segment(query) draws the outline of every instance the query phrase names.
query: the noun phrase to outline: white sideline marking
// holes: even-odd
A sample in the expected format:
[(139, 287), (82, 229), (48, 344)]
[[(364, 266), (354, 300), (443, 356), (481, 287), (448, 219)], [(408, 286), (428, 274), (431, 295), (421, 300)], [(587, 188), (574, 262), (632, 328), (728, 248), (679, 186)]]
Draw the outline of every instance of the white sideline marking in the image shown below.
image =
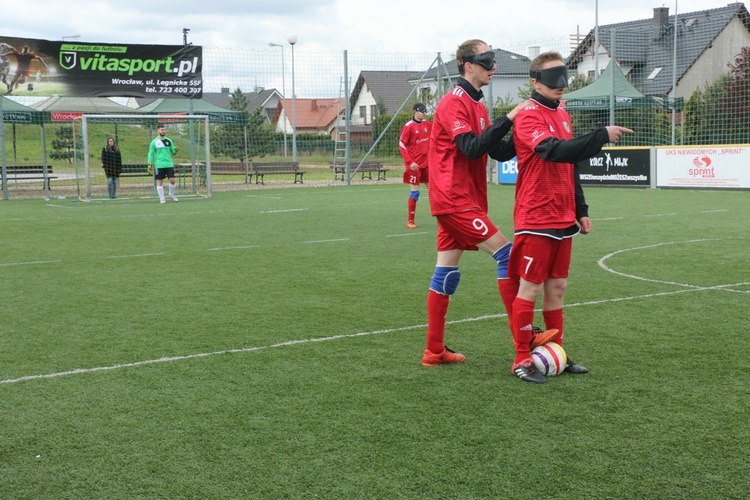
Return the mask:
[(280, 213), (295, 212), (306, 211), (309, 209), (305, 208), (302, 208), (298, 209), (288, 209), (270, 210), (262, 211), (259, 213)]
[(657, 217), (674, 216), (679, 215), (676, 213), (667, 213), (663, 214), (649, 214), (643, 216), (645, 217)]
[(158, 253), (153, 253), (137, 254), (129, 255), (111, 256), (105, 257), (108, 258), (112, 259), (123, 258), (132, 258), (145, 257), (162, 255), (166, 255), (166, 252), (156, 252)]
[(399, 234), (389, 235), (384, 236), (387, 238), (396, 237), (400, 237), (418, 235), (420, 235), (429, 234), (425, 231), (421, 232), (415, 232)]
[(51, 260), (49, 261), (36, 261), (26, 262), (6, 263), (0, 264), (0, 267), (12, 266), (25, 265), (34, 265), (41, 264), (58, 263), (63, 261), (61, 260)]
[(261, 246), (259, 245), (249, 245), (245, 246), (239, 246), (227, 247), (211, 248), (207, 250), (209, 251), (217, 251), (228, 250), (243, 249), (256, 248)]
[(349, 241), (349, 238), (342, 238), (340, 239), (320, 240), (316, 240), (306, 241), (302, 242), (308, 244), (321, 243), (335, 242), (344, 241)]
[[(262, 346), (232, 349), (203, 353), (161, 358), (114, 365), (79, 369), (54, 373), (23, 376), (17, 378), (0, 380), (0, 384), (10, 384), (26, 381), (55, 378), (73, 375), (115, 370), (125, 368), (201, 358), (213, 356), (259, 351), (274, 348), (358, 337), (427, 328), (427, 324), (419, 324), (410, 326), (349, 334), (343, 334), (326, 337), (294, 340)], [(750, 291), (731, 290), (731, 287), (748, 286), (750, 282), (745, 282), (723, 285), (704, 287), (689, 284), (649, 279), (615, 271), (604, 264), (605, 260), (614, 255), (624, 252), (675, 244), (677, 242), (668, 242), (619, 250), (606, 255), (597, 262), (606, 271), (626, 277), (646, 281), (685, 287), (679, 290), (583, 302), (564, 305), (568, 308), (593, 305), (673, 295), (683, 293), (717, 290), (723, 290), (740, 293), (750, 293)], [(507, 314), (492, 314), (478, 317), (447, 321), (446, 325), (465, 323), (507, 317)], [(691, 243), (722, 240), (720, 239), (697, 239), (679, 243)]]
[[(426, 324), (417, 325), (349, 334), (344, 334), (318, 338), (294, 340), (262, 346), (232, 349), (203, 353), (161, 358), (128, 363), (66, 371), (47, 374), (30, 375), (11, 379), (0, 380), (0, 384), (9, 384), (26, 381), (54, 378), (73, 375), (115, 370), (125, 368), (201, 358), (221, 355), (252, 352), (281, 347), (351, 338), (427, 328)], [(577, 307), (630, 300), (666, 296), (676, 294), (719, 289), (733, 285), (722, 285), (713, 287), (684, 289), (675, 291), (648, 294), (584, 302), (572, 304), (566, 304), (566, 307)], [(473, 322), (506, 317), (508, 314), (494, 314), (449, 321), (445, 325)], [(746, 285), (750, 283), (741, 283), (740, 285)]]

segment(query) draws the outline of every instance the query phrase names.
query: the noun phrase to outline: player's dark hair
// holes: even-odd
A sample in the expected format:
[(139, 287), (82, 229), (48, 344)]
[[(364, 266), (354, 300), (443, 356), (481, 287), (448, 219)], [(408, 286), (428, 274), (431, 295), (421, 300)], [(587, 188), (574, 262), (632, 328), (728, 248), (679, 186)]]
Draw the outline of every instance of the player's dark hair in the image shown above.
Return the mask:
[(469, 57), (476, 54), (477, 46), (481, 44), (486, 44), (483, 40), (475, 39), (471, 39), (460, 44), (457, 50), (456, 55), (456, 59), (458, 67), (459, 73), (462, 77), (465, 73), (465, 58)]
[(531, 61), (530, 68), (530, 72), (535, 72), (541, 69), (544, 64), (550, 61), (565, 61), (563, 57), (559, 52), (553, 51), (549, 51), (540, 54)]

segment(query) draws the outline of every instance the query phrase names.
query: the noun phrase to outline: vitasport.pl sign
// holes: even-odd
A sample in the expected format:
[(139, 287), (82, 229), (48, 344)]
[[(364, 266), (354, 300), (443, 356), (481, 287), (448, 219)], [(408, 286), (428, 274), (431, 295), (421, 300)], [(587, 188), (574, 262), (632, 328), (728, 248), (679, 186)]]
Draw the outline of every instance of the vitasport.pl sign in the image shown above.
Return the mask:
[(0, 71), (6, 86), (4, 93), (14, 95), (97, 97), (201, 98), (203, 89), (202, 68), (202, 47), (190, 45), (183, 46), (79, 43), (31, 39), (0, 37)]

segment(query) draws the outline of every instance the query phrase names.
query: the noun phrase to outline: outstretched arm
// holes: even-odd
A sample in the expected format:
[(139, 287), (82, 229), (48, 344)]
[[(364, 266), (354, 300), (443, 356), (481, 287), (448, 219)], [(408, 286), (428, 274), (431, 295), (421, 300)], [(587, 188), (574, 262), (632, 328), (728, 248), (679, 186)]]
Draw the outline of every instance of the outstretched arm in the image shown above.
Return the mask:
[(616, 144), (620, 138), (624, 133), (634, 133), (631, 129), (618, 126), (609, 126), (607, 127), (598, 127), (589, 133), (570, 140), (564, 140), (552, 137), (546, 139), (542, 141), (535, 147), (535, 151), (539, 156), (548, 161), (555, 162), (562, 162), (575, 163), (592, 157), (598, 153), (605, 144), (610, 143)]

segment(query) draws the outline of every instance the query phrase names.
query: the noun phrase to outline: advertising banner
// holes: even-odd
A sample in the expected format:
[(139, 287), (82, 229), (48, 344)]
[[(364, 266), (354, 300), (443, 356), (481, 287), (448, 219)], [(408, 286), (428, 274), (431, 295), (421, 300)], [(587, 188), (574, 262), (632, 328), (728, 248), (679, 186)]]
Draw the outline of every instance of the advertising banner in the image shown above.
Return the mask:
[(658, 168), (656, 181), (657, 187), (714, 188), (750, 188), (750, 169), (748, 165), (750, 158), (750, 145), (728, 145), (726, 146), (695, 146), (673, 147), (657, 147), (656, 151)]
[(604, 148), (596, 156), (577, 163), (579, 170), (582, 185), (634, 186), (650, 187), (651, 182), (650, 167), (650, 147), (624, 147), (622, 148)]
[(503, 162), (498, 162), (498, 184), (515, 184), (516, 182), (518, 170), (517, 169), (517, 157), (515, 157), (510, 160)]
[(0, 94), (20, 96), (113, 97), (186, 98), (201, 98), (203, 89), (202, 68), (202, 47), (190, 45), (178, 46), (90, 43), (75, 43), (34, 39), (0, 37), (0, 82)]

